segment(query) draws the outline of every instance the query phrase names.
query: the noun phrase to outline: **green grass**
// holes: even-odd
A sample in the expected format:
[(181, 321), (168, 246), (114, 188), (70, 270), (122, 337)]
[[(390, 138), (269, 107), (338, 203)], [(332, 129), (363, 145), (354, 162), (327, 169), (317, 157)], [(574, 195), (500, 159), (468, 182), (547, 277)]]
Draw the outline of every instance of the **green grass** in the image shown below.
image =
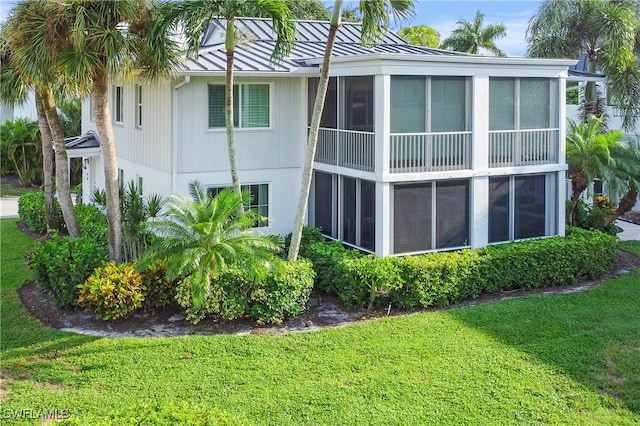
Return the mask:
[[(2, 365), (6, 395), (0, 411), (3, 424), (39, 424), (41, 420), (7, 418), (16, 413), (38, 414), (37, 410), (69, 410), (71, 424), (156, 424), (263, 424), (291, 425), (312, 424), (407, 424), (638, 424), (640, 417), (640, 271), (618, 278), (586, 292), (557, 296), (533, 296), (472, 307), (375, 320), (341, 328), (278, 336), (189, 336), (173, 338), (94, 338), (46, 329), (27, 316), (15, 296), (15, 291), (29, 276), (22, 259), (34, 243), (17, 231), (13, 220), (1, 220), (2, 239)], [(624, 248), (640, 252), (640, 244), (626, 243)]]
[(15, 196), (20, 196), (26, 193), (31, 192), (38, 190), (37, 188), (25, 188), (21, 187), (17, 188), (7, 183), (0, 183), (0, 197)]

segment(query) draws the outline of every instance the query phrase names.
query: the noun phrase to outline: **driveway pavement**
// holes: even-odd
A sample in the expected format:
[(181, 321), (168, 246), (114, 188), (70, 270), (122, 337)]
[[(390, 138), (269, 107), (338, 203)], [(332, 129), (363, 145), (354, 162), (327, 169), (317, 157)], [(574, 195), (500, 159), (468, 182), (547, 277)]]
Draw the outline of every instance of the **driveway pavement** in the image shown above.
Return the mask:
[(18, 218), (18, 201), (19, 197), (15, 196), (9, 197), (0, 197), (0, 218)]

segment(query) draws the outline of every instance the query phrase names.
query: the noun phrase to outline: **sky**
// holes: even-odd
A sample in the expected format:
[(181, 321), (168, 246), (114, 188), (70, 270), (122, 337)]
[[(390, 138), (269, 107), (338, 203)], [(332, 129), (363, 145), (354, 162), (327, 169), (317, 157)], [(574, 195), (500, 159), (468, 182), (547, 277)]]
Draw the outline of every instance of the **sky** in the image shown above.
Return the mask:
[(485, 15), (484, 20), (485, 25), (490, 24), (505, 24), (507, 31), (507, 36), (496, 40), (496, 45), (506, 52), (508, 56), (525, 56), (527, 45), (525, 39), (525, 34), (529, 19), (535, 15), (542, 1), (507, 0), (497, 1), (464, 1), (420, 0), (415, 2), (416, 8), (416, 16), (408, 23), (401, 26), (427, 25), (437, 30), (441, 35), (441, 41), (448, 37), (456, 27), (456, 21), (463, 19), (472, 22), (478, 10)]
[[(518, 0), (498, 0), (490, 1), (476, 0), (472, 1), (442, 0), (415, 0), (416, 16), (401, 26), (418, 25), (424, 24), (434, 28), (441, 33), (441, 40), (447, 38), (456, 27), (456, 22), (461, 19), (473, 21), (477, 9), (485, 14), (484, 24), (504, 24), (507, 29), (507, 37), (496, 40), (496, 45), (506, 52), (508, 56), (524, 56), (526, 52), (526, 45), (525, 36), (528, 20), (536, 13), (541, 1)], [(4, 20), (9, 9), (14, 5), (15, 1), (0, 0), (0, 21)]]

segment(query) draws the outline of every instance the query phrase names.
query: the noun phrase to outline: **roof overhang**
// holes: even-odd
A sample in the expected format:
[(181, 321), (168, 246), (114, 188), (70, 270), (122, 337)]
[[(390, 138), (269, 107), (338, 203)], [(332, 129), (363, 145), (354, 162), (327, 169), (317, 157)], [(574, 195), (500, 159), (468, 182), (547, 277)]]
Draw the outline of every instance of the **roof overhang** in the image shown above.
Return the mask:
[(65, 139), (65, 146), (68, 158), (98, 157), (101, 155), (101, 149), (98, 135), (94, 131), (89, 131), (81, 136), (73, 137)]

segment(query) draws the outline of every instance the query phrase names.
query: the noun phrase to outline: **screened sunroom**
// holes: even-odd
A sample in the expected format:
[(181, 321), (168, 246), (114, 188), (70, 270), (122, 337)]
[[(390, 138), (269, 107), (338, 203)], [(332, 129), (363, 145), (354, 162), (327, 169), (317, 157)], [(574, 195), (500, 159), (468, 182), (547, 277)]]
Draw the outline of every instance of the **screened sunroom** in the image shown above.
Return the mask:
[[(445, 75), (441, 69), (423, 75), (418, 67), (410, 72), (390, 75), (338, 76), (331, 78), (321, 123), (309, 211), (309, 224), (321, 227), (325, 235), (381, 256), (481, 247), (495, 243), (563, 234), (564, 165), (564, 148), (560, 142), (564, 132), (564, 80), (556, 68), (551, 75), (523, 75), (522, 70), (492, 74), (492, 70), (457, 67), (454, 75)], [(318, 79), (310, 78), (308, 82), (308, 113), (309, 123)]]

